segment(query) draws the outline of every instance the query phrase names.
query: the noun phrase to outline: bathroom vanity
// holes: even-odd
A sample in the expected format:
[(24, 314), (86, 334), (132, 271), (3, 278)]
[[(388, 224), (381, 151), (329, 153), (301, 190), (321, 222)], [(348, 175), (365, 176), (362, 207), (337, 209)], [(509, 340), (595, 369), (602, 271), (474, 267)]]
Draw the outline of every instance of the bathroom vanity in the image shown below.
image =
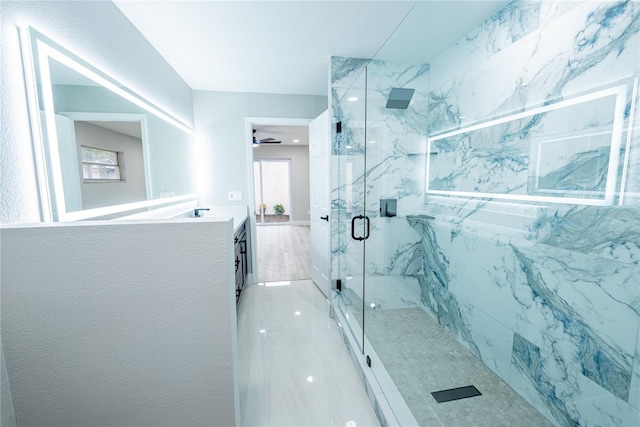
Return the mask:
[[(204, 218), (218, 218), (223, 219), (231, 217), (233, 219), (234, 241), (234, 261), (235, 279), (234, 283), (235, 287), (236, 305), (239, 304), (241, 292), (244, 287), (250, 280), (249, 276), (252, 271), (251, 245), (250, 232), (250, 224), (248, 220), (248, 212), (246, 206), (238, 205), (215, 205), (204, 208), (200, 213)], [(185, 215), (192, 216), (193, 209), (180, 215)]]
[(240, 298), (240, 296), (246, 282), (249, 269), (249, 256), (248, 258), (249, 248), (246, 227), (246, 221), (242, 221), (241, 225), (238, 226), (235, 231), (234, 237), (235, 277), (235, 285), (236, 305), (238, 305)]

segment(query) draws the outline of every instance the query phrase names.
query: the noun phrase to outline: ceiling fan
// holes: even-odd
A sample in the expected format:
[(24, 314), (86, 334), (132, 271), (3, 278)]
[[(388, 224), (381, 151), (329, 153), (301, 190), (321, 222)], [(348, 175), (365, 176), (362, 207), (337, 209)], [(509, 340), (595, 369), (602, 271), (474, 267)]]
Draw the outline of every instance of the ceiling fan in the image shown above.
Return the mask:
[(253, 143), (254, 145), (263, 144), (280, 144), (282, 141), (273, 138), (257, 139), (255, 136), (256, 131), (257, 130), (253, 129)]

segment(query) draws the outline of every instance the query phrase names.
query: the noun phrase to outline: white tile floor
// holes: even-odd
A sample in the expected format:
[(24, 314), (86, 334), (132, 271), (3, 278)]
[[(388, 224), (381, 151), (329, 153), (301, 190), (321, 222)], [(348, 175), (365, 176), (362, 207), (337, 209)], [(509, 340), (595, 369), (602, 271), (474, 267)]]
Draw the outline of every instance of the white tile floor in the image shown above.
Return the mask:
[(378, 422), (335, 323), (328, 315), (328, 307), (325, 297), (309, 279), (300, 281), (263, 283), (246, 288), (243, 292), (238, 313), (238, 348), (240, 360), (240, 398), (242, 425), (249, 426), (378, 426)]

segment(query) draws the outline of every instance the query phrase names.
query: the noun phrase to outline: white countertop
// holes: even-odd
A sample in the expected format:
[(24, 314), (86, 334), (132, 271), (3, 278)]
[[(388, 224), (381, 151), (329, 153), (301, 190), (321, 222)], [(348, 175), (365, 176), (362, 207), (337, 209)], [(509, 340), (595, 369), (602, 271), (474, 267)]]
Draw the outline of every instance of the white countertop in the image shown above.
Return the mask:
[(204, 217), (232, 217), (234, 225), (234, 233), (240, 227), (247, 218), (247, 206), (220, 205), (218, 206), (203, 206), (203, 208), (209, 208), (209, 211), (203, 211)]

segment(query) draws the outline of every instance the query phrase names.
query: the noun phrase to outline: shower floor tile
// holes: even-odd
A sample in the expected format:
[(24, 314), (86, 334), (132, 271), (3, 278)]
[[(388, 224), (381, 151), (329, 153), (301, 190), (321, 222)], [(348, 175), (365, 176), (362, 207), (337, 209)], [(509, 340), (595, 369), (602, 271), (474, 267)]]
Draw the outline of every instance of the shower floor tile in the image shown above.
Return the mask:
[[(425, 312), (420, 307), (379, 311), (367, 311), (365, 319), (367, 337), (420, 426), (440, 425), (451, 426), (553, 426), (550, 422), (523, 399)], [(483, 395), (444, 403), (437, 403), (431, 392), (459, 387), (474, 385)], [(438, 420), (433, 420), (434, 411)]]

